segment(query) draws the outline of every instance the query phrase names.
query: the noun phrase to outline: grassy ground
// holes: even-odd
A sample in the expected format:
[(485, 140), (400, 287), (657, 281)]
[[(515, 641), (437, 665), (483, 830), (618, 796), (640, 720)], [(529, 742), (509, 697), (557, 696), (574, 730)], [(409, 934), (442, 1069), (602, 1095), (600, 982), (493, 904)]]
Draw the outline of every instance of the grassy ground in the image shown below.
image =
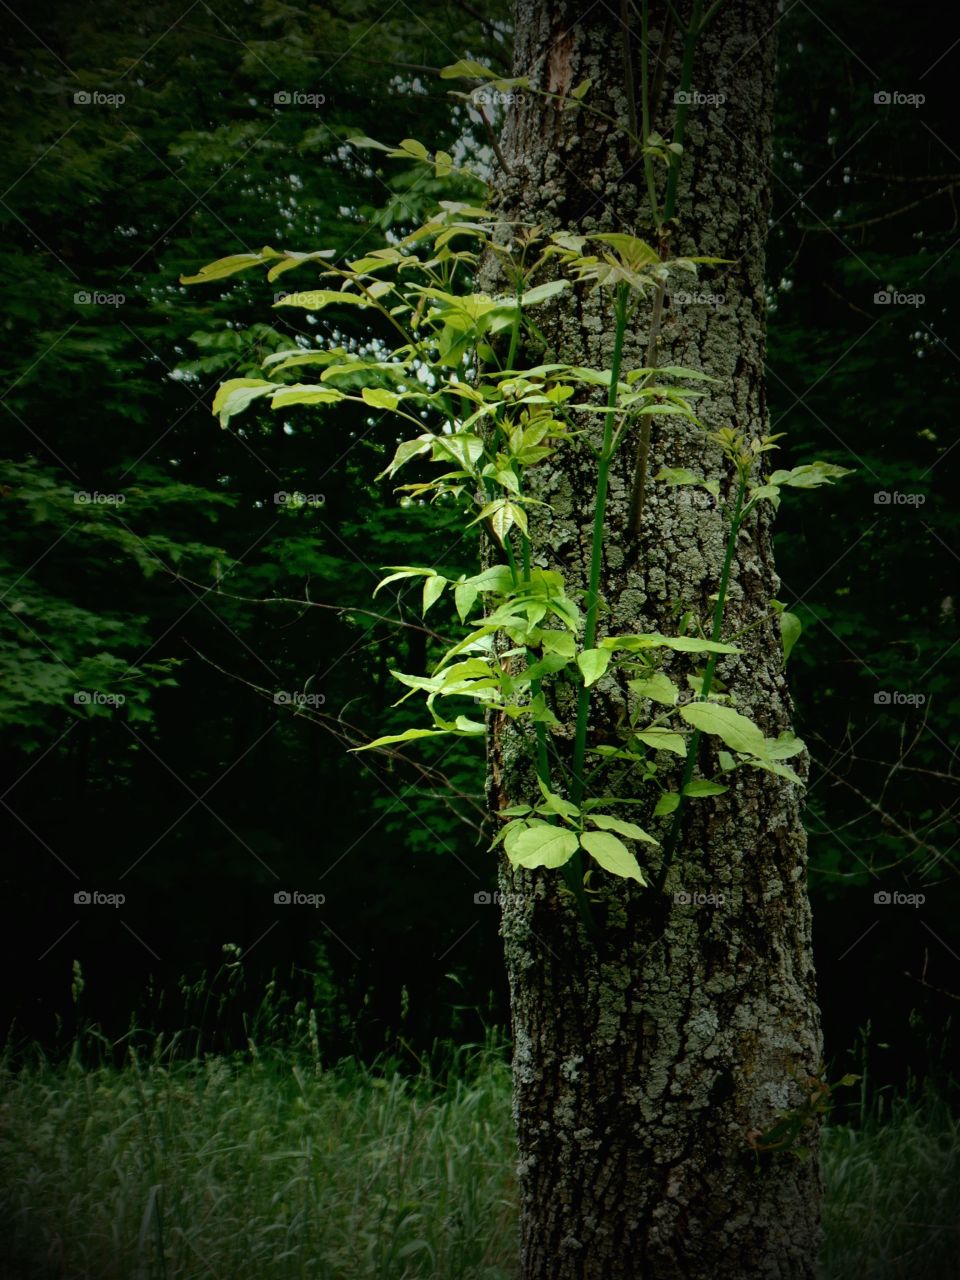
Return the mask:
[[(376, 1073), (348, 1064), (323, 1072), (305, 1056), (297, 1062), (279, 1055), (182, 1061), (156, 1047), (148, 1059), (131, 1051), (124, 1065), (0, 1066), (0, 1214), (4, 1223), (0, 1252), (4, 1280), (378, 1280), (515, 1280), (515, 1221), (508, 1069), (495, 1050), (462, 1055), (444, 1083)], [(858, 1129), (834, 1128), (827, 1133), (824, 1280), (949, 1280), (960, 1276), (960, 1126), (941, 1103), (900, 1103), (882, 1120), (875, 1116)]]

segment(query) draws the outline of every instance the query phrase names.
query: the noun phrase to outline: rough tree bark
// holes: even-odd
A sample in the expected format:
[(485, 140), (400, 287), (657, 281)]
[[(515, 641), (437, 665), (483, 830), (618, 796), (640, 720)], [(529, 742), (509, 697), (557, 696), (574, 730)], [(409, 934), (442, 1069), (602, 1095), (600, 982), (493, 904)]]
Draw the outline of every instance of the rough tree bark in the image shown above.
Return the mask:
[[(818, 1071), (821, 1051), (798, 787), (764, 773), (740, 769), (727, 796), (689, 803), (676, 862), (661, 896), (604, 875), (597, 910), (605, 933), (596, 946), (585, 935), (557, 872), (514, 872), (501, 856), (502, 932), (511, 990), (524, 1280), (809, 1279), (815, 1274), (821, 1186), (816, 1133), (810, 1158), (777, 1153), (756, 1174), (747, 1132), (766, 1129), (801, 1098), (796, 1076)], [(658, 362), (701, 368), (723, 381), (701, 405), (707, 426), (733, 425), (755, 435), (768, 429), (764, 387), (764, 266), (777, 12), (776, 0), (726, 0), (698, 44), (693, 85), (698, 93), (725, 95), (724, 103), (690, 108), (674, 250), (733, 259), (687, 288), (724, 294), (722, 305), (667, 305)], [(594, 115), (561, 111), (530, 93), (506, 119), (501, 147), (509, 170), (498, 179), (502, 214), (546, 226), (650, 234), (641, 161), (624, 138)], [(623, 449), (612, 477), (600, 633), (675, 629), (678, 602), (708, 618), (721, 567), (725, 531), (713, 500), (701, 490), (649, 484), (641, 537), (632, 541), (627, 531), (633, 450)], [(590, 78), (592, 103), (626, 121), (623, 25), (611, 7), (517, 0), (515, 72), (559, 94)], [(587, 584), (595, 463), (585, 452), (563, 451), (540, 471), (540, 493), (553, 508), (531, 525), (537, 562), (563, 569), (574, 586)], [(718, 674), (742, 710), (773, 736), (789, 726), (790, 708), (775, 625), (765, 621), (741, 641), (746, 656), (721, 659)], [(742, 533), (734, 563), (724, 637), (764, 617), (778, 586), (765, 519)], [(610, 368), (612, 312), (600, 293), (578, 293), (579, 310), (565, 301), (545, 327), (556, 359)], [(663, 466), (689, 466), (730, 486), (718, 451), (679, 417), (654, 426), (650, 475)], [(497, 724), (492, 739), (489, 786), (495, 808), (529, 797), (530, 747), (509, 724)], [(680, 61), (675, 36), (653, 126), (669, 137)], [(613, 686), (602, 681), (593, 704), (591, 739), (612, 741)], [(625, 369), (644, 365), (649, 308), (630, 334)], [(723, 907), (679, 905), (673, 896), (679, 891), (724, 895)], [(651, 4), (651, 53), (663, 36), (664, 5)], [(629, 6), (629, 41), (638, 85), (639, 21)], [(668, 670), (682, 680), (690, 661), (676, 653)], [(704, 740), (702, 763), (711, 768), (714, 747)], [(552, 747), (570, 755), (558, 734)], [(622, 815), (643, 822), (642, 809)]]

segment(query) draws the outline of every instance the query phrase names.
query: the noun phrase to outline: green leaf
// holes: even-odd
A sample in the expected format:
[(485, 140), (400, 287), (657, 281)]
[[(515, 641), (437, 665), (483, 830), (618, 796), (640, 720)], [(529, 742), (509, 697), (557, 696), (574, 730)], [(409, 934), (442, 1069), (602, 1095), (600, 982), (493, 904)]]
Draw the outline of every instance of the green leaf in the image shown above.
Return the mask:
[(346, 142), (350, 145), (361, 148), (372, 149), (376, 149), (387, 153), (391, 153), (395, 149), (364, 135), (357, 135), (346, 138)]
[(627, 635), (615, 637), (607, 637), (600, 642), (600, 646), (614, 650), (621, 649), (636, 652), (657, 647), (666, 647), (677, 651), (694, 653), (711, 652), (726, 654), (738, 654), (742, 652), (735, 646), (688, 636), (668, 637), (656, 632), (640, 635)]
[(675, 811), (679, 806), (681, 797), (678, 792), (666, 792), (661, 795), (653, 812), (656, 817), (669, 815)]
[(441, 79), (468, 78), (493, 79), (497, 78), (497, 73), (479, 62), (465, 59), (461, 59), (454, 63), (440, 69), (439, 75)]
[(801, 753), (805, 748), (805, 743), (793, 731), (785, 730), (775, 739), (766, 739), (764, 755), (766, 759), (782, 760), (791, 758)]
[(399, 150), (407, 153), (418, 159), (423, 160), (429, 159), (429, 154), (427, 149), (422, 143), (415, 139), (408, 138), (402, 140), (399, 145)]
[(699, 731), (718, 736), (732, 750), (762, 757), (766, 754), (766, 740), (762, 732), (751, 720), (729, 707), (707, 702), (690, 703), (680, 709), (680, 716)]
[(606, 671), (613, 655), (610, 649), (592, 648), (580, 652), (576, 657), (577, 664), (584, 678), (584, 684), (588, 687), (595, 683)]
[(397, 393), (381, 388), (365, 387), (361, 388), (361, 396), (364, 402), (372, 407), (388, 410), (395, 410), (402, 397)]
[(478, 588), (470, 583), (457, 583), (454, 589), (454, 596), (457, 612), (461, 622), (465, 621), (477, 598), (478, 594)]
[(260, 379), (238, 378), (227, 380), (219, 386), (212, 407), (213, 415), (219, 415), (221, 426), (226, 427), (230, 418), (243, 411), (255, 400), (277, 390), (279, 384)]
[(783, 661), (786, 665), (793, 648), (802, 633), (802, 625), (798, 615), (785, 610), (779, 613), (779, 620), (783, 652)]
[(298, 349), (290, 349), (269, 354), (262, 362), (262, 367), (272, 369), (275, 373), (288, 368), (306, 364), (316, 364), (327, 366), (334, 364), (345, 354), (342, 349), (327, 351), (315, 351), (305, 352)]
[(628, 681), (628, 688), (640, 698), (649, 699), (668, 706), (676, 705), (679, 697), (679, 687), (662, 672), (654, 672), (647, 676)]
[(512, 526), (516, 523), (525, 534), (528, 529), (527, 515), (522, 507), (506, 499), (499, 499), (486, 505), (470, 524), (474, 524), (483, 519), (489, 519), (492, 530), (501, 545), (505, 545), (507, 536)]
[(326, 404), (335, 403), (345, 398), (344, 393), (332, 388), (310, 384), (296, 384), (280, 388), (271, 399), (271, 406), (274, 410), (295, 404)]
[(377, 479), (393, 474), (414, 457), (421, 455), (428, 451), (432, 446), (434, 438), (430, 433), (416, 439), (401, 442), (397, 449), (393, 459), (388, 467), (378, 475)]
[(690, 782), (683, 790), (683, 796), (694, 798), (719, 795), (726, 792), (728, 787), (705, 779), (697, 779)]
[(636, 824), (603, 814), (589, 814), (588, 821), (599, 828), (606, 831), (613, 831), (622, 836), (639, 841), (657, 845), (659, 842)]
[(572, 283), (567, 279), (560, 279), (538, 285), (524, 292), (521, 297), (521, 307), (527, 307), (534, 306), (544, 302), (558, 295), (566, 289)]
[(328, 259), (335, 257), (335, 251), (331, 249), (311, 252), (284, 251), (284, 256), (267, 272), (267, 282), (273, 282), (282, 274), (307, 262), (315, 260)]
[(508, 858), (512, 865), (525, 868), (546, 867), (556, 868), (567, 863), (579, 847), (576, 835), (566, 828), (533, 819), (524, 830), (510, 834), (504, 845)]
[(633, 266), (659, 265), (661, 261), (659, 254), (645, 242), (634, 236), (624, 233), (589, 234), (588, 239), (598, 241), (610, 247), (622, 257), (625, 262)]
[(425, 579), (423, 587), (422, 615), (425, 616), (430, 607), (440, 598), (447, 584), (447, 580), (439, 576), (434, 576)]
[(665, 729), (656, 728), (637, 732), (636, 737), (646, 745), (658, 750), (667, 750), (684, 757), (687, 753), (687, 744), (682, 735)]
[(671, 486), (684, 485), (693, 485), (701, 483), (701, 478), (687, 468), (663, 468), (653, 477), (655, 481), (661, 481)]
[(576, 639), (570, 631), (561, 631), (547, 630), (542, 633), (541, 642), (544, 654), (556, 654), (572, 661), (576, 654)]
[(382, 747), (391, 744), (447, 734), (449, 731), (445, 729), (438, 729), (430, 730), (413, 728), (400, 734), (384, 736), (360, 747), (351, 749), (354, 753)]
[(329, 305), (342, 304), (364, 307), (369, 305), (368, 300), (358, 294), (331, 290), (312, 290), (291, 293), (273, 303), (274, 307), (293, 306), (312, 311), (318, 311)]
[[(180, 284), (207, 283), (228, 277), (239, 272), (261, 264), (267, 260), (280, 258), (284, 255), (269, 247), (264, 247), (259, 254), (250, 253), (231, 255), (217, 260), (207, 265), (193, 276), (180, 276)], [(333, 251), (326, 251), (326, 256), (333, 256)]]
[(790, 767), (768, 758), (756, 758), (746, 762), (749, 766), (758, 768), (789, 780), (802, 786), (804, 781)]
[(853, 473), (851, 469), (818, 460), (795, 468), (789, 471), (783, 470), (775, 471), (769, 478), (769, 485), (784, 485), (807, 489), (830, 483), (834, 480)]
[(395, 571), (379, 582), (373, 592), (374, 597), (384, 587), (390, 583), (395, 581), (418, 576), (431, 577), (434, 573), (433, 569), (405, 566), (385, 566)]
[(585, 79), (569, 92), (569, 97), (579, 100), (582, 100), (591, 87), (592, 81), (589, 79)]
[(646, 886), (647, 882), (633, 853), (614, 835), (601, 831), (587, 832), (581, 837), (580, 844), (605, 870), (619, 877), (632, 879), (642, 886)]
[(550, 790), (542, 780), (538, 778), (538, 784), (547, 806), (550, 811), (564, 818), (578, 818), (581, 812), (574, 804)]

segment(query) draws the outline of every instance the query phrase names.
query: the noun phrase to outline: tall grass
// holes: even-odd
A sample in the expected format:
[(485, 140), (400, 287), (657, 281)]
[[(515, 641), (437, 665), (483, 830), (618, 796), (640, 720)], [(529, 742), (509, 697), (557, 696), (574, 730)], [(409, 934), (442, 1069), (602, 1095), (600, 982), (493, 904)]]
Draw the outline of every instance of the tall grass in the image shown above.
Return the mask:
[[(397, 1071), (395, 1062), (367, 1068), (352, 1059), (324, 1068), (308, 1018), (299, 1044), (203, 1057), (141, 1034), (125, 1038), (125, 1059), (89, 1035), (63, 1063), (8, 1053), (0, 1061), (0, 1275), (10, 1280), (516, 1280), (516, 1204), (509, 1078), (503, 1046), (495, 1042), (435, 1055), (413, 1073)], [(822, 1280), (949, 1280), (960, 1276), (960, 1124), (943, 1102), (918, 1096), (863, 1115), (858, 1127), (834, 1126), (825, 1133), (826, 1204)]]
[(960, 1280), (960, 1120), (942, 1099), (922, 1095), (894, 1100), (887, 1108), (876, 1106), (858, 1127), (835, 1126), (826, 1130), (823, 1159), (826, 1188), (824, 1211), (824, 1243), (821, 1255), (822, 1280)]
[(383, 1075), (350, 1063), (323, 1071), (301, 1058), (284, 1062), (275, 1055), (183, 1061), (161, 1051), (145, 1061), (131, 1049), (125, 1066), (82, 1066), (78, 1056), (60, 1069), (43, 1063), (3, 1070), (0, 1133), (0, 1206), (6, 1230), (0, 1253), (18, 1280), (60, 1277), (72, 1280), (294, 1280), (356, 1280), (418, 1277), (439, 1280), (505, 1280), (516, 1273), (508, 1070), (502, 1055), (487, 1047), (476, 1060), (461, 1052), (442, 1090), (426, 1076)]

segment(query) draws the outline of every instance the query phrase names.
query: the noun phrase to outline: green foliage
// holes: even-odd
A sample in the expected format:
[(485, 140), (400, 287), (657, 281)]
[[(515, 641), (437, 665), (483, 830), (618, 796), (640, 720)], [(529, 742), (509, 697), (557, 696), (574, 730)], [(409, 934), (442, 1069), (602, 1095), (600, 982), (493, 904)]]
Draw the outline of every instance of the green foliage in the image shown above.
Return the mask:
[[(600, 555), (609, 470), (614, 455), (642, 419), (680, 413), (696, 425), (697, 371), (674, 368), (623, 370), (621, 362), (627, 320), (639, 301), (659, 291), (673, 270), (695, 271), (702, 258), (666, 259), (634, 235), (549, 233), (517, 225), (508, 244), (492, 233), (492, 217), (479, 206), (445, 201), (434, 216), (400, 240), (341, 267), (324, 254), (320, 278), (337, 280), (339, 288), (310, 289), (281, 300), (312, 312), (358, 308), (375, 313), (395, 338), (366, 359), (328, 350), (318, 383), (284, 383), (291, 361), (264, 360), (265, 378), (223, 382), (212, 406), (224, 421), (259, 399), (306, 404), (356, 401), (393, 414), (417, 433), (401, 442), (385, 475), (429, 461), (440, 467), (440, 476), (402, 484), (398, 492), (465, 513), (467, 527), (483, 522), (506, 559), (471, 577), (448, 578), (437, 567), (396, 566), (377, 588), (421, 578), (423, 617), (450, 585), (465, 634), (426, 675), (391, 672), (401, 686), (424, 695), (433, 727), (383, 734), (360, 750), (379, 749), (438, 735), (478, 736), (484, 725), (460, 707), (508, 718), (533, 732), (544, 802), (513, 818), (497, 837), (514, 867), (564, 868), (574, 892), (581, 893), (580, 850), (607, 873), (648, 884), (634, 853), (618, 836), (656, 846), (660, 842), (641, 828), (604, 814), (585, 819), (602, 830), (586, 831), (582, 812), (587, 715), (592, 687), (616, 670), (629, 676), (634, 693), (651, 686), (665, 709), (648, 721), (640, 714), (650, 698), (634, 698), (620, 743), (602, 745), (638, 770), (661, 796), (676, 794), (661, 782), (662, 751), (686, 757), (677, 803), (668, 811), (651, 795), (650, 817), (675, 813), (656, 886), (661, 890), (673, 853), (683, 798), (724, 793), (728, 785), (692, 776), (697, 742), (704, 732), (730, 748), (723, 771), (752, 766), (799, 784), (802, 779), (782, 761), (804, 749), (791, 734), (774, 741), (711, 690), (717, 658), (740, 650), (720, 640), (727, 583), (736, 536), (761, 501), (779, 502), (781, 486), (814, 488), (848, 473), (844, 467), (819, 462), (765, 476), (758, 465), (776, 437), (750, 438), (727, 427), (706, 437), (727, 459), (732, 475), (729, 495), (684, 469), (663, 476), (667, 484), (704, 484), (724, 512), (729, 526), (726, 560), (712, 620), (704, 625), (689, 617), (678, 635), (598, 636)], [(529, 518), (544, 503), (531, 495), (526, 475), (583, 437), (583, 415), (603, 416), (603, 441), (596, 450), (597, 496), (590, 582), (584, 600), (575, 597), (559, 572), (534, 566)], [(600, 289), (609, 300), (615, 337), (612, 369), (588, 369), (557, 363), (516, 367), (518, 354), (546, 349), (534, 317), (538, 306), (560, 304), (580, 288)], [(660, 668), (667, 652), (709, 655), (699, 683), (699, 704), (677, 707), (676, 688)], [(556, 691), (575, 686), (577, 711), (572, 759), (559, 747), (562, 714)], [(476, 265), (494, 257), (510, 291), (496, 297), (478, 291), (473, 282)], [(248, 269), (247, 258), (219, 261), (185, 279), (198, 281)], [(427, 150), (409, 140), (389, 154), (428, 164)], [(308, 261), (306, 254), (287, 264), (271, 249), (260, 256), (271, 272)], [(338, 374), (347, 375), (360, 394), (323, 389)], [(605, 406), (592, 402), (596, 389), (607, 392)]]

